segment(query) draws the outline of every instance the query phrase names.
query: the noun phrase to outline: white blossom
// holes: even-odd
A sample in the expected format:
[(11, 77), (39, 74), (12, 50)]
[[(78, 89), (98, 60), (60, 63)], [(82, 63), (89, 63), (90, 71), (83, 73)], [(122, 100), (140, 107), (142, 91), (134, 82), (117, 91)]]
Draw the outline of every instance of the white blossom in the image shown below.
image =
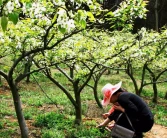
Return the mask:
[(67, 23), (69, 28), (75, 28), (74, 20), (70, 19)]
[(4, 9), (5, 9), (5, 10), (6, 15), (8, 13), (12, 13), (12, 12), (14, 9), (14, 3), (10, 1), (6, 4), (6, 5)]
[(65, 10), (64, 9), (60, 9), (57, 13), (59, 16), (63, 16), (65, 14)]
[(56, 5), (60, 5), (58, 6), (63, 5), (61, 6), (65, 5), (64, 1), (63, 3), (62, 0), (55, 0), (57, 1), (53, 0), (53, 3)]
[(16, 49), (21, 49), (22, 47), (21, 43), (19, 41), (16, 47)]
[(23, 3), (23, 7), (22, 8), (23, 14), (25, 14), (27, 12), (26, 5), (27, 4)]
[(19, 0), (15, 0), (16, 8), (22, 7), (21, 6)]

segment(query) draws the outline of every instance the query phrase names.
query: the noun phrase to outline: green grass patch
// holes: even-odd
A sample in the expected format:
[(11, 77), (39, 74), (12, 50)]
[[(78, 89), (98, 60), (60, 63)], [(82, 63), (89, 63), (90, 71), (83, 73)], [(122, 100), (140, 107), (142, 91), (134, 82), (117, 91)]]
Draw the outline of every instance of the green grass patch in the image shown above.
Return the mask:
[(156, 125), (157, 124), (161, 124), (159, 125), (167, 126), (167, 108), (166, 106), (167, 105), (163, 106), (159, 104), (156, 105), (152, 104), (153, 105), (149, 104), (150, 105), (154, 115)]
[(7, 129), (3, 129), (5, 130), (0, 130), (0, 138), (11, 138), (11, 135), (17, 130)]
[(96, 122), (94, 121), (89, 121), (83, 125), (79, 126), (75, 126), (73, 123), (73, 118), (70, 117), (72, 116), (67, 116), (63, 114), (52, 112), (48, 113), (42, 115), (39, 115), (36, 119), (35, 123), (34, 124), (35, 126), (43, 128), (42, 129), (42, 138), (60, 138), (65, 137), (72, 138), (77, 137), (75, 138), (84, 137), (82, 138), (90, 137), (95, 138), (93, 137), (99, 136), (99, 137), (107, 135), (105, 134), (107, 133), (102, 134), (96, 127)]
[[(40, 137), (45, 138), (62, 138), (66, 137), (71, 138), (77, 137), (88, 138), (100, 138), (108, 136), (108, 132), (102, 133), (96, 127), (97, 123), (93, 120), (89, 120), (85, 121), (80, 126), (76, 126), (73, 124), (75, 117), (75, 110), (73, 105), (64, 93), (56, 86), (49, 81), (44, 76), (39, 73), (36, 73), (35, 76), (39, 82), (40, 86), (43, 88), (44, 92), (43, 92), (31, 76), (32, 82), (29, 84), (22, 84), (25, 85), (21, 87), (19, 92), (23, 106), (23, 111), (25, 119), (33, 122), (32, 126), (40, 130)], [(18, 124), (16, 121), (16, 116), (13, 104), (11, 93), (2, 95), (0, 95), (0, 100), (1, 98), (0, 105), (0, 137), (5, 138), (9, 138), (14, 135), (14, 134), (18, 128)], [(160, 125), (167, 126), (167, 109), (166, 104), (167, 106), (167, 100), (163, 99), (167, 89), (167, 85), (163, 84), (158, 84), (158, 104), (152, 103), (153, 94), (152, 85), (149, 85), (144, 88), (141, 94), (142, 98), (147, 101), (155, 116), (155, 123)], [(123, 83), (123, 87), (129, 91), (134, 93), (134, 89), (132, 81), (129, 78), (125, 73), (121, 72), (120, 71), (118, 75), (115, 71), (111, 71), (111, 74), (107, 75), (103, 75), (98, 84), (98, 95), (100, 100), (102, 100), (103, 96), (101, 92), (101, 88), (107, 83), (111, 83), (113, 84), (117, 83), (121, 80)], [(83, 119), (85, 115), (89, 116), (88, 114), (89, 104), (93, 101), (95, 102), (93, 91), (90, 87), (85, 87), (81, 93), (82, 107)], [(72, 86), (60, 73), (54, 72), (55, 77), (59, 79), (60, 82), (63, 82), (63, 86), (68, 89), (70, 94), (74, 97)], [(6, 116), (10, 117), (15, 118), (15, 122), (8, 122)], [(63, 114), (60, 113), (56, 106), (54, 106), (54, 102), (61, 108)], [(103, 110), (108, 111), (110, 107), (108, 106)], [(141, 78), (138, 75), (137, 78)], [(49, 100), (47, 96), (49, 96)], [(6, 126), (4, 125), (6, 122)]]

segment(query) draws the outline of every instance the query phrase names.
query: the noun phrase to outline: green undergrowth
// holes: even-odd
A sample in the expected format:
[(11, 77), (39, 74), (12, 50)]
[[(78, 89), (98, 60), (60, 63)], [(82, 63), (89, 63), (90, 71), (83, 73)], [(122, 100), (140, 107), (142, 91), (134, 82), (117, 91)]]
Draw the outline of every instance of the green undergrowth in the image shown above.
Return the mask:
[[(26, 121), (33, 122), (29, 125), (38, 131), (40, 131), (38, 137), (47, 138), (100, 138), (106, 137), (110, 134), (108, 132), (102, 133), (96, 127), (98, 123), (94, 120), (84, 120), (80, 126), (75, 126), (73, 122), (75, 118), (75, 112), (74, 108), (72, 104), (65, 94), (57, 87), (42, 75), (40, 74), (34, 74), (43, 90), (38, 86), (36, 81), (32, 78), (30, 84), (23, 83), (19, 88), (19, 92), (23, 107), (23, 111)], [(13, 105), (12, 96), (10, 92), (6, 92), (0, 95), (0, 138), (10, 138), (14, 136), (19, 130), (17, 119)], [(155, 118), (155, 123), (160, 125), (167, 126), (167, 102), (164, 98), (167, 88), (167, 84), (158, 84), (158, 103), (156, 104), (152, 102), (153, 94), (152, 86), (148, 86), (144, 88), (141, 95), (143, 99), (147, 102), (153, 113)], [(100, 89), (107, 83), (111, 83), (114, 84), (119, 82), (120, 80), (123, 82), (122, 87), (126, 89), (131, 92), (134, 92), (133, 84), (128, 76), (121, 72), (118, 75), (116, 72), (112, 72), (112, 74), (108, 75), (103, 75), (98, 85), (98, 96), (101, 101), (103, 97)], [(92, 101), (95, 103), (93, 91), (90, 87), (85, 87), (81, 93), (82, 107), (83, 119), (85, 116), (89, 117), (89, 113), (88, 115), (87, 112)], [(66, 82), (62, 77), (60, 81), (65, 82), (64, 86), (70, 87), (70, 84)], [(69, 93), (74, 96), (71, 88)], [(57, 73), (56, 76), (63, 77)]]
[(36, 117), (34, 125), (37, 127), (43, 128), (42, 129), (42, 138), (62, 138), (66, 137), (69, 138), (92, 137), (101, 137), (105, 136), (105, 132), (103, 135), (100, 131), (99, 133), (99, 129), (96, 128), (96, 122), (94, 121), (88, 121), (83, 124), (82, 124), (79, 126), (74, 125), (73, 120), (74, 120), (74, 116), (70, 116), (65, 114), (62, 114), (54, 112), (50, 112), (48, 113), (44, 113), (46, 114), (39, 115)]

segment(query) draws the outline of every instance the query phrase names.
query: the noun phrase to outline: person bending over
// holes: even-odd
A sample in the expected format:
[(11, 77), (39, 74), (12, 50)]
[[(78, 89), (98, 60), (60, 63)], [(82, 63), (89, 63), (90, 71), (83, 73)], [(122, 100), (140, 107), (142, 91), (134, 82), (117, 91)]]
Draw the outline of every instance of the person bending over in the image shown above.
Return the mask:
[[(139, 96), (129, 92), (125, 92), (124, 89), (121, 88), (122, 82), (117, 83), (119, 84), (113, 85), (109, 83), (105, 85), (102, 89), (103, 97), (102, 104), (103, 106), (107, 106), (110, 102), (111, 103), (113, 104), (114, 111), (99, 125), (96, 127), (100, 127), (107, 126), (109, 122), (114, 121), (112, 120), (116, 121), (118, 117), (121, 113), (126, 113), (128, 116), (135, 130), (135, 138), (143, 138), (142, 132), (148, 132), (152, 127), (154, 123), (154, 118), (152, 113), (148, 106), (140, 96), (139, 98)], [(118, 121), (117, 124), (126, 128), (133, 130), (126, 117), (125, 114), (123, 114)], [(116, 102), (119, 104), (115, 104)]]

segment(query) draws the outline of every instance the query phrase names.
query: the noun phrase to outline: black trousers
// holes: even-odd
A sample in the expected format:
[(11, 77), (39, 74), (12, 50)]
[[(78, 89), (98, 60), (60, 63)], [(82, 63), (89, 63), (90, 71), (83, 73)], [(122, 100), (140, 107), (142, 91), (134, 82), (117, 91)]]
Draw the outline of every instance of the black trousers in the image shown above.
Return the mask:
[(143, 138), (143, 134), (141, 133), (149, 131), (152, 127), (154, 123), (154, 119), (149, 116), (139, 120), (140, 119), (135, 118), (131, 118), (129, 117), (133, 126), (133, 129), (129, 123), (125, 114), (121, 114), (123, 115), (119, 118), (118, 122), (117, 120), (118, 116), (122, 113), (119, 111), (114, 111), (110, 116), (109, 115), (110, 121), (111, 119), (115, 121), (118, 125), (122, 126), (131, 130), (133, 130), (134, 127), (135, 131), (135, 137), (133, 138)]

